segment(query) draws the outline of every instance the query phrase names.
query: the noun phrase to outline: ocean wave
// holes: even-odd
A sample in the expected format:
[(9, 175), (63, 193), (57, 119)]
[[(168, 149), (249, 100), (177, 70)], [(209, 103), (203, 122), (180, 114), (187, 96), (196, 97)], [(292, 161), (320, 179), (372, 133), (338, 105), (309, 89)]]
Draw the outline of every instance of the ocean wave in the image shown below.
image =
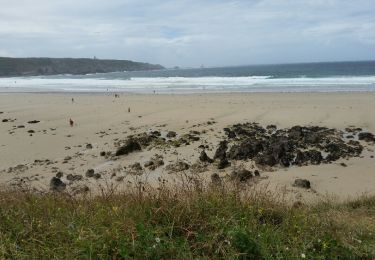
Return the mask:
[(66, 76), (62, 77), (33, 77), (11, 78), (0, 78), (0, 88), (4, 91), (22, 91), (26, 90), (41, 91), (65, 91), (96, 92), (115, 91), (142, 92), (156, 91), (161, 92), (232, 92), (236, 91), (251, 92), (325, 92), (348, 91), (375, 91), (375, 76), (352, 76), (312, 78), (313, 77), (276, 78), (269, 76), (229, 77), (136, 77), (125, 79), (112, 79), (102, 77), (88, 78), (80, 78)]

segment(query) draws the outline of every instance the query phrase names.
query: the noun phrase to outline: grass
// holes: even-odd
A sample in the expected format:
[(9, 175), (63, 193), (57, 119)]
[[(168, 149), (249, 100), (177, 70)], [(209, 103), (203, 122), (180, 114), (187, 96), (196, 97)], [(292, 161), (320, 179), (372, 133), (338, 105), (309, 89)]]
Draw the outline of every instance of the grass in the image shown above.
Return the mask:
[(74, 197), (67, 194), (38, 194), (30, 192), (10, 191), (0, 191), (0, 258), (25, 259), (167, 259), (209, 259), (213, 258), (242, 259), (375, 259), (375, 197), (366, 197), (346, 203), (322, 202), (312, 206), (291, 206), (269, 193), (254, 191), (244, 194), (235, 190), (218, 188), (174, 190), (163, 188), (154, 190), (148, 189), (139, 189), (116, 195), (111, 192), (100, 196)]

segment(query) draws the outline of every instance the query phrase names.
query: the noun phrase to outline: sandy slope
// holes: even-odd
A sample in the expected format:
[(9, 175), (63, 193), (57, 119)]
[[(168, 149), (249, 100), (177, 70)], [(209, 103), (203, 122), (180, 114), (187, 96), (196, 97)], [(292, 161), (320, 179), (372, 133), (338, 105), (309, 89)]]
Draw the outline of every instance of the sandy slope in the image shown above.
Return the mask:
[[(375, 132), (375, 93), (331, 93), (209, 94), (179, 95), (122, 95), (118, 98), (105, 94), (50, 94), (2, 93), (0, 98), (0, 144), (0, 183), (6, 186), (25, 182), (39, 188), (48, 189), (50, 179), (59, 171), (64, 172), (64, 176), (70, 173), (85, 175), (86, 169), (93, 168), (103, 176), (100, 180), (86, 179), (74, 183), (71, 187), (86, 185), (93, 187), (98, 183), (102, 185), (117, 185), (121, 187), (145, 177), (157, 181), (158, 177), (171, 182), (172, 174), (168, 174), (163, 167), (151, 172), (146, 171), (143, 177), (130, 175), (123, 167), (136, 162), (145, 162), (155, 154), (162, 154), (166, 165), (178, 159), (183, 159), (191, 163), (196, 162), (199, 155), (198, 146), (205, 141), (195, 142), (188, 146), (147, 151), (132, 154), (113, 161), (98, 155), (102, 151), (115, 151), (114, 141), (125, 139), (127, 135), (152, 130), (159, 130), (164, 134), (171, 129), (179, 134), (187, 133), (191, 130), (206, 130), (206, 134), (200, 138), (206, 141), (210, 148), (207, 153), (212, 157), (219, 137), (223, 136), (222, 128), (231, 124), (243, 122), (258, 122), (263, 125), (274, 124), (280, 127), (290, 127), (294, 125), (318, 125), (343, 129), (351, 125)], [(272, 189), (279, 188), (286, 191), (293, 198), (318, 198), (328, 195), (343, 198), (360, 195), (365, 192), (375, 193), (375, 159), (371, 158), (374, 154), (372, 146), (367, 146), (361, 158), (355, 158), (345, 161), (348, 167), (339, 166), (340, 161), (327, 165), (299, 167), (278, 170), (274, 172), (262, 172), (260, 183)], [(313, 190), (308, 192), (291, 186), (296, 177), (302, 177), (311, 180)], [(219, 171), (212, 167), (200, 176), (206, 176)], [(14, 167), (20, 164), (27, 165), (10, 171), (8, 167)], [(68, 121), (71, 117), (76, 125), (70, 128)], [(94, 149), (86, 149), (86, 143), (92, 144)], [(63, 163), (66, 156), (73, 157), (67, 163)], [(35, 124), (26, 123), (31, 120), (41, 120)], [(49, 158), (50, 162), (33, 162)], [(208, 125), (208, 120), (214, 120), (216, 124)], [(14, 122), (1, 122), (2, 119), (10, 119)], [(122, 181), (115, 181), (120, 176), (126, 178)], [(35, 130), (31, 137), (27, 130)], [(26, 128), (16, 128), (22, 124)], [(70, 101), (73, 96), (76, 102)], [(130, 106), (131, 112), (127, 113)]]

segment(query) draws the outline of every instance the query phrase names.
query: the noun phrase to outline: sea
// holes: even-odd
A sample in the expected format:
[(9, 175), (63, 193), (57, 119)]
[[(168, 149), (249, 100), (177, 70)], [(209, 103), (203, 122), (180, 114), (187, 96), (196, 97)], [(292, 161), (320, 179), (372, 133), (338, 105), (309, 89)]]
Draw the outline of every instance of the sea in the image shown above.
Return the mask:
[(363, 61), (359, 62), (334, 62), (266, 65), (259, 65), (228, 67), (202, 68), (170, 69), (151, 71), (141, 71), (125, 72), (103, 73), (83, 75), (63, 75), (22, 77), (0, 78), (0, 92), (77, 92), (152, 93), (164, 94), (203, 93), (254, 92), (370, 92), (375, 91), (375, 61)]

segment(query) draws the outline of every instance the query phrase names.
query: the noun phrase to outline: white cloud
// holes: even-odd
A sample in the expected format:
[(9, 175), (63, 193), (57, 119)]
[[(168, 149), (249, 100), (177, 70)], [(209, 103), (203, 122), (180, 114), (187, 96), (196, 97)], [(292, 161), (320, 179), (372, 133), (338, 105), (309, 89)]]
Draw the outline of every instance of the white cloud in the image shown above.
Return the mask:
[(104, 58), (133, 59), (158, 63), (168, 66), (179, 65), (185, 66), (212, 65), (226, 65), (260, 63), (327, 60), (363, 59), (375, 59), (375, 6), (372, 0), (239, 0), (235, 1), (215, 0), (163, 0), (89, 0), (83, 1), (61, 0), (0, 0), (0, 39), (1, 55), (27, 56), (84, 57), (98, 56)]

